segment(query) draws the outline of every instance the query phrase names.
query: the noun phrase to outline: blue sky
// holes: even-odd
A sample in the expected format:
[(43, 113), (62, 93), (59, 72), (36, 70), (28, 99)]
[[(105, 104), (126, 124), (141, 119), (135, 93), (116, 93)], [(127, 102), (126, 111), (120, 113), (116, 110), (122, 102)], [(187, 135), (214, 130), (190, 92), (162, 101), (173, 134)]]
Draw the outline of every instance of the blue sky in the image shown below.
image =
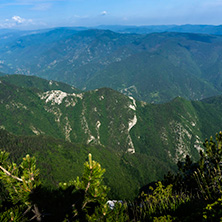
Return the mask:
[(143, 25), (188, 24), (212, 24), (217, 25), (222, 24), (222, 0), (0, 0), (0, 28), (19, 28), (26, 29), (43, 28), (61, 26), (86, 26), (109, 25)]

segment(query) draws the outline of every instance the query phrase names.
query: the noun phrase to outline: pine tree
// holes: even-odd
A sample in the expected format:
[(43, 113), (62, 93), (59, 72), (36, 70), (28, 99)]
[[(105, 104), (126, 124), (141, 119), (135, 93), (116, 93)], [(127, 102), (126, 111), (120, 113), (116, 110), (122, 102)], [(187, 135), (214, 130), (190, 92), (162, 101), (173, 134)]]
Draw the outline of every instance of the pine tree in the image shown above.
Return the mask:
[[(29, 197), (30, 193), (38, 186), (40, 185), (39, 175), (39, 171), (36, 167), (36, 162), (35, 158), (28, 155), (26, 155), (20, 165), (14, 163), (10, 163), (8, 159), (10, 153), (4, 151), (0, 151), (0, 178), (9, 196), (7, 201), (12, 203), (11, 208), (4, 210), (7, 212), (5, 215), (10, 215), (10, 220), (16, 221), (14, 218), (21, 217), (21, 213), (25, 214), (31, 210), (35, 213), (34, 217), (39, 217), (39, 214), (37, 206), (31, 204)], [(1, 218), (3, 221), (4, 214), (3, 213)]]
[(206, 139), (204, 145), (206, 149), (206, 152), (201, 152), (201, 157), (199, 163), (199, 167), (194, 174), (194, 176), (198, 184), (199, 188), (199, 189), (205, 200), (212, 200), (216, 199), (220, 197), (222, 192), (222, 132), (218, 133), (220, 134), (216, 134), (216, 141), (213, 141), (213, 139), (211, 136), (210, 140)]
[(105, 172), (105, 169), (102, 169), (101, 165), (97, 162), (92, 160), (92, 156), (93, 155), (89, 154), (89, 160), (84, 165), (84, 170), (83, 174), (81, 178), (77, 177), (77, 179), (69, 182), (70, 183), (64, 183), (59, 185), (64, 189), (70, 186), (75, 186), (76, 191), (79, 195), (79, 198), (74, 202), (73, 207), (74, 218), (82, 221), (86, 220), (88, 221), (92, 221), (100, 219), (105, 218), (109, 210), (107, 204), (107, 196), (108, 190), (107, 186), (103, 185), (103, 176)]

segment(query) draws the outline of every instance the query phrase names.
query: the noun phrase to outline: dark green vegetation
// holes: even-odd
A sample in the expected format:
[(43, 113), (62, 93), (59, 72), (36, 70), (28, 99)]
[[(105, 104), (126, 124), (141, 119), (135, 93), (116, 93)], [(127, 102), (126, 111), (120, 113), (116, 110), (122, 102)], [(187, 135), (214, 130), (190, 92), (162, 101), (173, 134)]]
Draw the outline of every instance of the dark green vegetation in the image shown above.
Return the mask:
[(199, 100), (207, 97), (221, 94), (222, 88), (221, 62), (222, 52), (222, 36), (187, 33), (165, 33), (137, 34), (127, 34), (117, 33), (107, 30), (84, 30), (82, 31), (69, 28), (59, 28), (35, 34), (28, 33), (13, 40), (0, 44), (0, 71), (7, 73), (15, 73), (32, 75), (36, 75), (47, 79), (51, 79), (68, 83), (80, 89), (92, 89), (104, 87), (108, 87), (119, 91), (127, 95), (131, 95), (137, 99), (149, 102), (159, 103), (166, 102), (178, 96), (188, 99), (195, 100)]
[[(11, 153), (11, 157), (13, 161), (20, 163), (24, 155), (28, 153), (35, 156), (37, 159), (37, 165), (41, 172), (40, 176), (43, 184), (48, 187), (54, 188), (57, 187), (59, 182), (65, 182), (72, 178), (80, 176), (83, 171), (83, 164), (85, 161), (88, 153), (91, 152), (98, 161), (106, 168), (106, 172), (104, 180), (105, 182), (111, 189), (108, 196), (115, 199), (131, 199), (136, 196), (141, 185), (146, 183), (147, 181), (151, 181), (157, 178), (161, 178), (165, 170), (171, 169), (166, 164), (154, 158), (143, 155), (135, 154), (137, 155), (121, 154), (110, 149), (99, 146), (79, 145), (44, 136), (21, 136), (17, 137), (2, 130), (0, 130), (0, 136), (1, 138), (0, 145), (5, 150)], [(153, 166), (149, 166), (151, 162), (152, 164), (156, 163), (163, 167), (154, 175), (153, 172), (157, 169)]]
[(81, 91), (67, 84), (61, 82), (51, 81), (47, 81), (43, 79), (33, 76), (15, 75), (11, 76), (3, 74), (5, 73), (0, 73), (1, 79), (1, 80), (6, 82), (12, 85), (15, 85), (19, 87), (26, 88), (31, 89), (29, 90), (36, 89), (37, 89), (44, 92), (51, 90), (61, 90), (68, 93), (80, 93)]
[(136, 195), (140, 187), (152, 181), (163, 178), (164, 173), (170, 170), (175, 171), (177, 161), (184, 159), (186, 155), (190, 155), (193, 160), (198, 160), (198, 153), (202, 148), (202, 140), (222, 128), (221, 105), (222, 98), (218, 96), (201, 101), (188, 101), (179, 97), (166, 104), (149, 104), (137, 101), (111, 89), (106, 88), (85, 92), (81, 92), (65, 84), (53, 81), (48, 81), (35, 77), (14, 75), (0, 77), (0, 108), (1, 146), (12, 153), (13, 158), (17, 161), (26, 153), (36, 156), (38, 160), (37, 165), (42, 171), (43, 182), (54, 187), (60, 181), (66, 181), (71, 175), (78, 176), (81, 172), (81, 167), (87, 153), (91, 152), (95, 157), (106, 169), (105, 183), (111, 187), (110, 198), (131, 198)]
[(158, 181), (154, 186), (150, 186), (149, 189), (141, 193), (138, 198), (133, 201), (118, 202), (111, 208), (107, 205), (109, 188), (103, 184), (103, 176), (105, 171), (98, 162), (92, 161), (92, 155), (89, 153), (89, 159), (84, 165), (84, 170), (81, 177), (76, 179), (70, 178), (68, 183), (60, 183), (58, 189), (48, 189), (42, 186), (39, 176), (39, 171), (36, 167), (36, 161), (34, 157), (26, 156), (19, 165), (12, 163), (8, 160), (9, 155), (6, 151), (1, 151), (0, 156), (0, 171), (1, 187), (2, 191), (0, 197), (0, 215), (1, 221), (71, 221), (157, 221), (217, 221), (221, 221), (222, 217), (222, 183), (221, 179), (222, 173), (221, 169), (222, 153), (222, 131), (216, 137), (216, 141), (206, 139), (204, 145), (207, 152), (200, 152), (200, 157), (198, 161), (193, 163), (188, 155), (184, 162), (178, 162), (178, 166), (179, 172), (176, 174), (168, 173), (162, 182)]

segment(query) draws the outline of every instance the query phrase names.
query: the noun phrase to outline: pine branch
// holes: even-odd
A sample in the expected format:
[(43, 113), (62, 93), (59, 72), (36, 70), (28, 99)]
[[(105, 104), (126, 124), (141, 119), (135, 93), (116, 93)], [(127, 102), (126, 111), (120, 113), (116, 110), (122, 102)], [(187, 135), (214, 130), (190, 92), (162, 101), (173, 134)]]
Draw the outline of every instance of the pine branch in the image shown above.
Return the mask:
[(1, 166), (0, 165), (0, 169), (4, 172), (9, 176), (21, 182), (23, 182), (23, 180), (22, 179), (18, 177), (13, 175), (8, 171)]

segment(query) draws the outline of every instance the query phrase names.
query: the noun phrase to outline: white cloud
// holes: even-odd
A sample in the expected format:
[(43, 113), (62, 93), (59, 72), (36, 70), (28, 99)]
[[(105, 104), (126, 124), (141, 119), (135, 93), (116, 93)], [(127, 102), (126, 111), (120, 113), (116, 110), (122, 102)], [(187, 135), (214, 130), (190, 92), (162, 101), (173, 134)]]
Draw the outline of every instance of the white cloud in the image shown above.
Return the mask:
[(103, 16), (107, 15), (107, 11), (102, 11), (101, 14)]
[(20, 24), (25, 22), (27, 20), (23, 18), (22, 18), (19, 16), (13, 16), (12, 19), (13, 20), (18, 23)]
[(29, 26), (27, 25), (33, 24), (33, 20), (31, 19), (26, 19), (21, 17), (17, 15), (15, 15), (9, 19), (8, 18), (3, 20), (4, 21), (0, 21), (0, 28), (12, 28), (18, 26)]

